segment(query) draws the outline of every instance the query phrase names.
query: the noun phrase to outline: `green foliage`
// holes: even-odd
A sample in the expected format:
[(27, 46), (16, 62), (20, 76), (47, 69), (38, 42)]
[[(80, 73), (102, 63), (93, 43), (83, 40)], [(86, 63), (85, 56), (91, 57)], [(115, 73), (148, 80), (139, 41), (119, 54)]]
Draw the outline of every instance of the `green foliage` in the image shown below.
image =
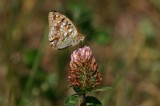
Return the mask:
[(73, 87), (74, 91), (79, 95), (81, 95), (87, 92), (83, 90), (79, 87)]
[[(85, 91), (80, 89), (79, 87), (73, 87), (74, 91), (78, 94), (72, 95), (68, 97), (67, 98), (65, 101), (66, 104), (69, 103), (67, 104), (72, 103), (73, 104), (74, 103), (78, 100), (76, 100), (77, 98), (75, 97), (80, 96), (81, 96), (87, 93), (88, 92), (98, 92), (107, 91), (113, 89), (110, 87), (99, 87), (95, 89), (91, 90), (85, 90)], [(85, 99), (86, 105), (89, 106), (102, 106), (102, 104), (96, 97), (90, 96), (86, 96)]]
[(76, 95), (69, 95), (71, 96), (67, 96), (65, 99), (64, 105), (73, 106), (75, 106), (77, 104), (79, 97)]
[(33, 64), (36, 56), (37, 54), (37, 50), (35, 49), (29, 49), (25, 51), (23, 55), (23, 60), (26, 65), (30, 67), (32, 67)]
[(144, 37), (145, 35), (146, 40), (147, 41), (145, 41), (147, 45), (151, 47), (155, 47), (156, 45), (156, 38), (155, 40), (156, 36), (156, 29), (153, 23), (148, 19), (144, 18), (144, 20), (143, 18), (139, 24), (139, 28), (141, 32), (142, 30)]
[(87, 96), (85, 97), (86, 103), (86, 105), (89, 106), (102, 106), (102, 103), (96, 98), (92, 96)]
[[(90, 96), (86, 96), (85, 98), (86, 106), (102, 106), (102, 104), (96, 97)], [(71, 96), (67, 96), (65, 99), (64, 105), (72, 106), (76, 106), (76, 105), (78, 102), (79, 97), (76, 95), (69, 95)]]
[(107, 91), (112, 89), (112, 87), (101, 87), (97, 88), (91, 91), (94, 92), (99, 91), (97, 92), (102, 91)]
[(4, 96), (0, 95), (0, 104), (1, 106), (4, 102)]
[(107, 44), (111, 41), (111, 37), (112, 36), (108, 35), (108, 33), (104, 31), (100, 31), (95, 34), (93, 34), (94, 38), (92, 39), (96, 42), (95, 43), (103, 45)]
[(99, 31), (97, 27), (93, 26), (92, 21), (93, 23), (93, 12), (85, 5), (83, 0), (81, 0), (78, 2), (73, 2), (73, 0), (71, 0), (68, 2), (69, 8), (69, 12), (67, 13), (72, 20), (74, 22), (78, 29), (80, 29), (81, 33), (85, 35), (85, 41), (93, 41), (98, 44), (103, 45), (107, 44), (111, 41), (111, 37), (106, 30)]

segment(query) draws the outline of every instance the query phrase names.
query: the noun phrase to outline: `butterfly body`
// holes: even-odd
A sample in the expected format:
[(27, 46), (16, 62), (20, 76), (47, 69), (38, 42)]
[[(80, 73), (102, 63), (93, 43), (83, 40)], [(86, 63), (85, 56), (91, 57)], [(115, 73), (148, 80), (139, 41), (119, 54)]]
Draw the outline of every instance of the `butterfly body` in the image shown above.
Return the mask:
[(59, 13), (59, 12), (52, 11), (51, 12), (50, 11), (48, 16), (49, 24), (49, 40), (52, 47), (59, 50), (62, 49), (72, 46), (74, 46), (80, 43), (80, 41), (83, 41), (84, 40), (84, 36), (78, 32), (76, 28), (72, 22), (65, 16)]

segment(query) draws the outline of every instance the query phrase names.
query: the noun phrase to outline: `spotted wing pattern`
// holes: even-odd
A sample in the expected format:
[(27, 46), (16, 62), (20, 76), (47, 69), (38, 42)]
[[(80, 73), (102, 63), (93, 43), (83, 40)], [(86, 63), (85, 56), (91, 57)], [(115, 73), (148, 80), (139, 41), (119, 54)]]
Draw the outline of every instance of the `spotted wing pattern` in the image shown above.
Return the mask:
[(50, 14), (48, 16), (49, 24), (49, 40), (52, 47), (56, 49), (62, 49), (72, 46), (74, 46), (80, 43), (80, 41), (83, 41), (84, 40), (84, 36), (78, 32), (76, 28), (72, 22), (65, 16), (59, 13), (59, 12), (52, 11), (48, 13)]

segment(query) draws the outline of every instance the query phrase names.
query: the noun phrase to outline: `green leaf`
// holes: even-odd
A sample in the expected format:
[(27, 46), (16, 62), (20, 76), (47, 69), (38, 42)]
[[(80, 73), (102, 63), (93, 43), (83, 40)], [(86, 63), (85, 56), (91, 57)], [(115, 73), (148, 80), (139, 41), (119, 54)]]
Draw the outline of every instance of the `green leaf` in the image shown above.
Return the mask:
[(77, 104), (79, 97), (76, 95), (69, 95), (71, 96), (67, 96), (65, 99), (64, 105), (73, 106), (75, 106)]
[(86, 105), (89, 106), (102, 106), (102, 104), (96, 97), (90, 96), (86, 96), (85, 101), (86, 99)]
[(102, 87), (92, 90), (93, 92), (98, 91), (107, 91), (112, 89), (112, 87)]

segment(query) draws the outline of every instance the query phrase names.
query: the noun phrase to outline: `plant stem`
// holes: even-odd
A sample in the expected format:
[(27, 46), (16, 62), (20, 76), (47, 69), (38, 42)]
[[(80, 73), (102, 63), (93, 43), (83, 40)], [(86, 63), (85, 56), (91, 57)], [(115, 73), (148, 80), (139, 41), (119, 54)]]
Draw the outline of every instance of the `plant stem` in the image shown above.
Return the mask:
[(81, 101), (80, 106), (86, 106), (85, 95), (86, 94), (82, 94), (81, 97)]

